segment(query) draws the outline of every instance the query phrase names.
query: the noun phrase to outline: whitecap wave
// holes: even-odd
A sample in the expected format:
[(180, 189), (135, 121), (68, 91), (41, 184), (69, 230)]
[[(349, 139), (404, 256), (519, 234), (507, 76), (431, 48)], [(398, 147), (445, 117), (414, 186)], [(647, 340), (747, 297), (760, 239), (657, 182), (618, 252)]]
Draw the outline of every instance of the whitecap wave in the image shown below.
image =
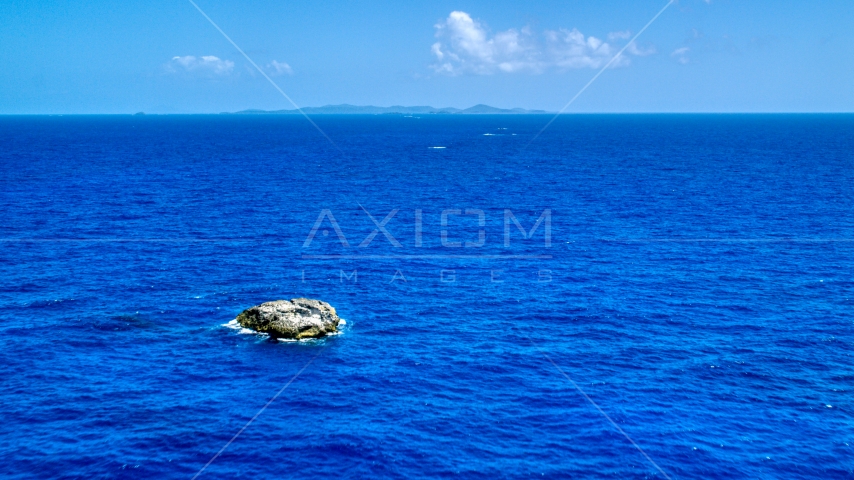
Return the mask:
[(344, 333), (341, 331), (338, 331), (327, 334), (326, 336), (318, 338), (305, 338), (301, 339), (285, 338), (277, 338), (277, 342), (288, 343), (315, 343), (324, 341), (326, 338), (334, 336), (342, 335)]
[(254, 334), (263, 336), (267, 336), (267, 334), (259, 332), (249, 329), (243, 327), (238, 323), (236, 319), (233, 320), (221, 326), (234, 330), (236, 330), (238, 334)]

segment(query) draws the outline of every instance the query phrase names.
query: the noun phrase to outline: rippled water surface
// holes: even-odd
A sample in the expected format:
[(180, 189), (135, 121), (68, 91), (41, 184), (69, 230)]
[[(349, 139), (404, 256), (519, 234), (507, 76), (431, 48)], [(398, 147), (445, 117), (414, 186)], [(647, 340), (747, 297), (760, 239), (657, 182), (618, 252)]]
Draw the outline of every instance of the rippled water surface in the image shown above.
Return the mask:
[[(852, 356), (854, 244), (854, 116), (656, 116), (565, 116), (525, 149), (548, 116), (395, 116), (315, 117), (344, 155), (301, 118), (286, 116), (0, 117), (0, 401), (0, 475), (6, 478), (192, 478), (277, 392), (282, 392), (198, 478), (664, 478), (762, 478), (854, 478), (854, 360)], [(299, 296), (328, 300), (348, 322), (342, 335), (319, 341), (280, 343), (225, 327), (242, 309), (264, 301)], [(648, 459), (603, 415), (602, 411), (646, 452)], [(529, 233), (539, 217), (544, 221), (526, 240), (514, 220)]]

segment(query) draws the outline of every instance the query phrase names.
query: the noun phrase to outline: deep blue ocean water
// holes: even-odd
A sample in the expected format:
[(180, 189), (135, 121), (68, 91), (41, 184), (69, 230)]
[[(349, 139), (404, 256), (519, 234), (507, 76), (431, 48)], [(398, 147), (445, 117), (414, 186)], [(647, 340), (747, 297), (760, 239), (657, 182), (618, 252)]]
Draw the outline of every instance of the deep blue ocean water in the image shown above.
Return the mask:
[[(854, 115), (575, 115), (562, 117), (525, 149), (548, 116), (315, 116), (340, 152), (300, 116), (131, 116), (0, 117), (0, 477), (190, 479), (314, 357), (313, 361), (198, 478), (665, 478), (572, 384), (573, 380), (671, 478), (854, 478), (854, 188)], [(279, 343), (222, 326), (250, 305), (299, 295), (328, 300), (347, 321), (343, 334), (319, 342)], [(539, 217), (544, 220), (526, 240), (513, 219), (529, 232)], [(384, 226), (398, 247), (375, 225), (396, 209)]]

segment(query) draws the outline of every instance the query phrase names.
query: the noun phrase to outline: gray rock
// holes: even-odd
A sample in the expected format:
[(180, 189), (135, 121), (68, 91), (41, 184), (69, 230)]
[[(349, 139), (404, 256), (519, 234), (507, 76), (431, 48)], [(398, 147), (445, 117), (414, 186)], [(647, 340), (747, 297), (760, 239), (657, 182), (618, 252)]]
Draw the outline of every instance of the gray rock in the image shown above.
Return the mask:
[(306, 338), (319, 338), (337, 332), (337, 326), (341, 320), (332, 306), (325, 302), (304, 298), (298, 298), (290, 300), (280, 300), (268, 302), (250, 308), (242, 312), (235, 320), (243, 327), (271, 335), (271, 337), (299, 339)]

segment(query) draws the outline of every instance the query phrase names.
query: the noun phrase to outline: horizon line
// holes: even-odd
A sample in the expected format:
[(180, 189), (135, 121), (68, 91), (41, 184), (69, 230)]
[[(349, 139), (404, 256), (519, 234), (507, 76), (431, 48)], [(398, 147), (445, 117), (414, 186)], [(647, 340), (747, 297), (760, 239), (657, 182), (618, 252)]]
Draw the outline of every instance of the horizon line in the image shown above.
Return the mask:
[[(462, 113), (404, 112), (369, 113), (311, 113), (311, 115), (336, 116), (371, 116), (394, 115), (434, 115), (438, 116), (453, 115), (478, 116), (525, 116), (558, 115), (564, 116), (601, 115), (852, 115), (854, 111), (662, 111), (588, 112), (568, 112), (558, 113), (554, 111), (544, 111), (535, 113)], [(25, 116), (194, 116), (219, 116), (228, 115), (251, 116), (290, 116), (295, 114), (256, 109), (249, 109), (236, 112), (188, 112), (152, 113), (140, 111), (132, 113), (101, 112), (97, 113), (4, 113), (0, 112), (0, 117)], [(305, 107), (309, 108), (323, 108), (321, 107)]]

